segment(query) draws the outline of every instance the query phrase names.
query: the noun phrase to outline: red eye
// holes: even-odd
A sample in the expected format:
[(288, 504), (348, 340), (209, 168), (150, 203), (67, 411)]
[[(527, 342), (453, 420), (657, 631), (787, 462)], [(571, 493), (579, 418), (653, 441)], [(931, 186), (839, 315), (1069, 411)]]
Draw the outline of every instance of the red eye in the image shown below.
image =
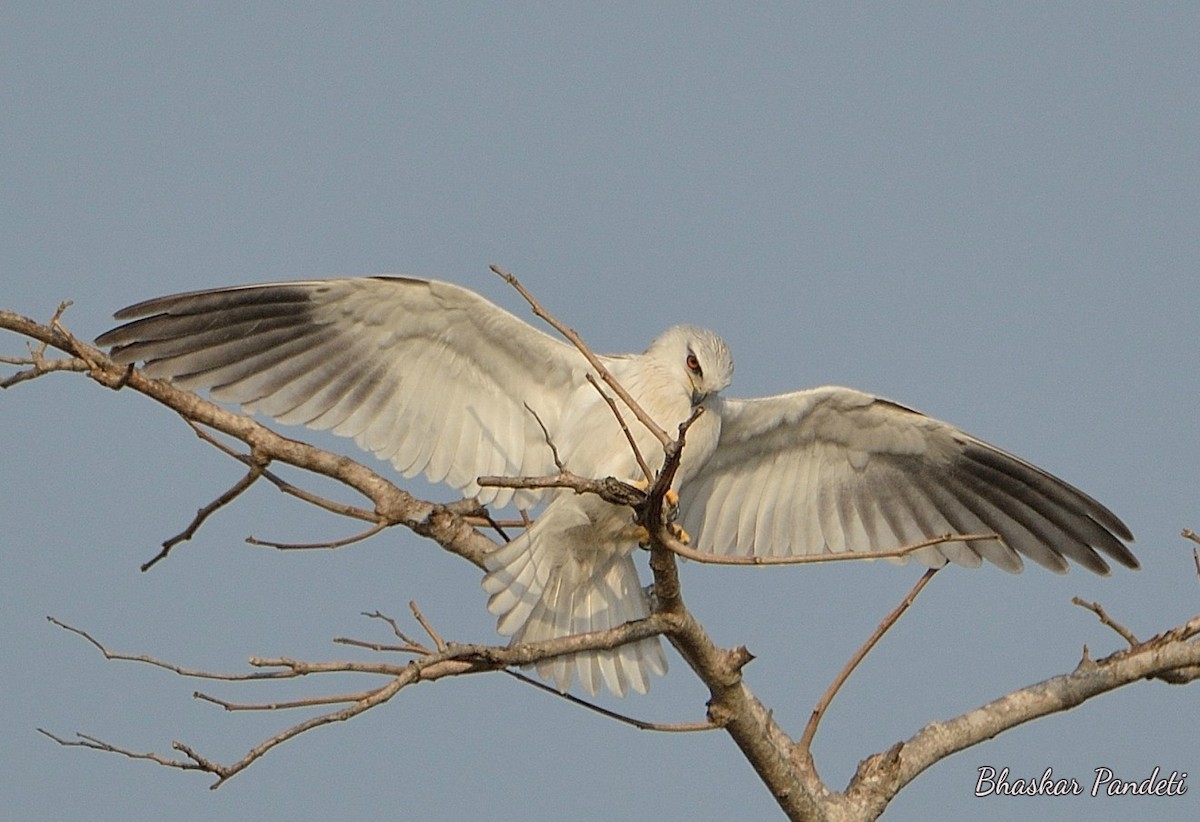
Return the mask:
[(702, 370), (698, 361), (698, 360), (694, 354), (690, 354), (687, 356), (686, 363), (687, 367), (694, 373), (698, 375), (702, 374)]

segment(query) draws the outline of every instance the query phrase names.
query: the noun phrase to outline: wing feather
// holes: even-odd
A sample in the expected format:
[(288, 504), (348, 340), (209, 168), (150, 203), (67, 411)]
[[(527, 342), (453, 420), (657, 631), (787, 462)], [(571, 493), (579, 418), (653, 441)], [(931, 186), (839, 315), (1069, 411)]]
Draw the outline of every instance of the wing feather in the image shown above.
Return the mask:
[(949, 533), (996, 533), (1001, 539), (944, 543), (917, 551), (917, 558), (933, 567), (947, 561), (975, 567), (983, 558), (1011, 572), (1022, 569), (1021, 554), (1054, 571), (1065, 571), (1069, 559), (1101, 575), (1110, 570), (1102, 555), (1133, 569), (1139, 564), (1125, 544), (1133, 539), (1124, 523), (1096, 500), (1032, 464), (909, 408), (851, 389), (827, 387), (754, 400), (726, 400), (720, 405), (721, 433), (713, 456), (690, 476), (681, 491), (681, 520), (701, 551), (762, 556), (893, 549)]
[[(514, 496), (510, 489), (479, 489), (474, 479), (485, 472), (543, 474), (555, 469), (540, 429), (529, 417), (524, 404), (533, 406), (553, 435), (562, 407), (582, 378), (582, 361), (575, 350), (539, 331), (464, 288), (432, 281), (382, 277), (266, 284), (181, 294), (149, 300), (119, 311), (116, 318), (129, 321), (98, 338), (119, 362), (144, 362), (148, 376), (171, 379), (183, 388), (210, 389), (217, 400), (233, 402), (289, 423), (299, 422), (352, 437), (405, 472), (424, 472), (484, 501), (503, 504)], [(538, 492), (522, 491), (518, 500), (526, 506), (540, 499)]]

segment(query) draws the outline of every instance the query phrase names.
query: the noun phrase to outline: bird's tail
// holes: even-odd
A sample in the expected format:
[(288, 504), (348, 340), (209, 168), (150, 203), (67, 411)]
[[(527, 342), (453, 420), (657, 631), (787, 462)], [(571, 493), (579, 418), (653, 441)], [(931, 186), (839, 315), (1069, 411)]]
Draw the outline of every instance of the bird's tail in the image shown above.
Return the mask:
[[(551, 505), (525, 533), (487, 556), (483, 587), (490, 595), (488, 610), (499, 616), (498, 631), (520, 643), (531, 643), (575, 634), (608, 629), (649, 615), (649, 604), (640, 584), (630, 550), (599, 550), (590, 538), (596, 533), (585, 512), (575, 505)], [(603, 683), (614, 693), (622, 697), (631, 689), (643, 694), (649, 689), (649, 673), (664, 675), (667, 665), (659, 637), (652, 637), (609, 650), (579, 652), (535, 663), (539, 676), (553, 680), (560, 692), (568, 690), (576, 673), (587, 692), (594, 695)]]

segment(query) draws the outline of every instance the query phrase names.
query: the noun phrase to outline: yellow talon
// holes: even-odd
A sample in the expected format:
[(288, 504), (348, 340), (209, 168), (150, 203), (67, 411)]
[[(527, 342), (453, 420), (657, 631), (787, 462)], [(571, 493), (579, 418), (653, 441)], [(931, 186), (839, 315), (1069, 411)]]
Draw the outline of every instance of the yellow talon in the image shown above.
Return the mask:
[[(678, 493), (673, 489), (668, 489), (664, 495), (664, 499), (669, 508), (673, 509), (677, 507), (680, 499)], [(631, 482), (630, 484), (638, 488), (644, 492), (648, 492), (650, 486), (650, 482), (644, 479), (640, 479)]]
[[(675, 517), (680, 500), (678, 493), (673, 489), (668, 489), (663, 496), (667, 508), (666, 519), (671, 520)], [(691, 537), (684, 529), (672, 520), (667, 524), (671, 536), (682, 544), (687, 545), (691, 543)], [(650, 537), (648, 531), (642, 526), (635, 526), (631, 535), (644, 547), (650, 543)], [(641, 479), (629, 483), (643, 491), (647, 491), (650, 486), (649, 480)]]

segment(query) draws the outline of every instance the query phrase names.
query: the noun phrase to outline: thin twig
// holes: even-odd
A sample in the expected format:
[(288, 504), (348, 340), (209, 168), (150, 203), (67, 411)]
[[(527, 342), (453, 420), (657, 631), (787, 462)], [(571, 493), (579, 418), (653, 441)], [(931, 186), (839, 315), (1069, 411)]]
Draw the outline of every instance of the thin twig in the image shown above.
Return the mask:
[[(423, 645), (410, 637), (400, 628), (398, 623), (395, 619), (377, 610), (373, 612), (363, 612), (362, 616), (372, 619), (383, 621), (389, 625), (394, 635), (403, 642), (412, 647), (424, 649)], [(427, 649), (423, 651), (427, 656), (430, 652)]]
[[(277, 746), (309, 730), (335, 722), (344, 721), (384, 703), (409, 684), (442, 677), (501, 670), (513, 665), (524, 665), (566, 654), (590, 650), (607, 650), (671, 630), (669, 620), (651, 617), (611, 629), (511, 647), (445, 643), (413, 603), (414, 616), (441, 650), (403, 665), (366, 664), (357, 662), (312, 663), (283, 658), (250, 658), (249, 665), (283, 669), (266, 674), (227, 675), (189, 669), (149, 657), (113, 653), (85, 632), (50, 618), (53, 623), (86, 639), (109, 659), (138, 661), (193, 678), (230, 680), (286, 678), (325, 673), (358, 673), (387, 675), (391, 679), (381, 687), (352, 694), (338, 694), (292, 701), (250, 704), (231, 702), (197, 692), (195, 697), (230, 710), (270, 710), (328, 704), (343, 704), (342, 709), (307, 719), (259, 743), (234, 763), (227, 765), (207, 760), (183, 744), (173, 742), (173, 747), (189, 756), (190, 763), (155, 754), (140, 754), (79, 733), (77, 742), (44, 733), (62, 745), (92, 748), (182, 769), (207, 771), (218, 778), (210, 787), (216, 788)], [(398, 637), (404, 636), (392, 619), (376, 612), (365, 616), (389, 622)]]
[(45, 359), (38, 353), (28, 358), (0, 357), (0, 363), (11, 365), (27, 365), (31, 367), (16, 373), (0, 382), (0, 389), (6, 389), (23, 382), (37, 378), (46, 374), (60, 371), (79, 372), (87, 371), (90, 366), (86, 361), (78, 358), (65, 358)]
[(1136, 636), (1121, 624), (1112, 619), (1098, 602), (1088, 602), (1075, 595), (1071, 600), (1073, 604), (1091, 611), (1098, 617), (1101, 623), (1109, 627), (1116, 632), (1132, 647), (1140, 644)]
[(600, 377), (621, 399), (647, 429), (657, 438), (664, 448), (669, 446), (672, 441), (669, 436), (640, 406), (617, 380), (613, 376), (590, 348), (575, 331), (564, 324), (544, 309), (540, 304), (515, 276), (503, 270), (498, 265), (491, 265), (490, 269), (516, 290), (530, 305), (535, 315), (547, 322), (574, 345), (587, 360)]
[(120, 748), (88, 735), (77, 733), (75, 740), (64, 739), (42, 728), (36, 728), (37, 731), (64, 747), (81, 747), (120, 755), (132, 759), (149, 761), (163, 766), (186, 770), (196, 770), (212, 772), (210, 768), (206, 767), (196, 758), (189, 757), (193, 761), (184, 761), (162, 756), (155, 753), (139, 753)]
[(493, 518), (490, 513), (485, 512), (481, 517), (466, 517), (467, 521), (473, 523), (477, 520), (484, 522), (496, 532), (505, 543), (512, 541), (504, 529), (510, 526), (510, 521), (498, 520)]
[(377, 652), (411, 653), (426, 656), (433, 652), (421, 645), (392, 645), (346, 637), (335, 637), (331, 641), (336, 644), (360, 648)]
[(390, 524), (385, 521), (379, 521), (369, 528), (356, 534), (338, 540), (308, 543), (285, 543), (259, 539), (253, 536), (246, 537), (245, 542), (251, 545), (269, 547), (284, 551), (303, 550), (336, 549), (363, 541), (386, 529)]
[(409, 601), (409, 607), (415, 618), (433, 642), (439, 652), (445, 652), (447, 648), (445, 641), (426, 619), (415, 601)]
[(702, 552), (685, 545), (674, 539), (665, 539), (664, 544), (673, 554), (704, 564), (746, 566), (814, 564), (834, 562), (900, 558), (924, 548), (946, 543), (1001, 539), (998, 535), (991, 533), (945, 534), (894, 549), (875, 551), (853, 551), (791, 556), (731, 556)]
[(148, 656), (123, 653), (110, 650), (84, 630), (74, 627), (51, 616), (47, 616), (47, 620), (53, 624), (84, 639), (92, 645), (108, 660), (136, 662), (167, 670), (183, 677), (225, 681), (243, 681), (292, 678), (297, 675), (290, 671), (263, 671), (236, 673), (222, 673), (184, 667)]
[(640, 468), (647, 482), (653, 482), (654, 477), (639, 448), (634, 437), (615, 402), (601, 387), (593, 374), (588, 373), (585, 378), (595, 389), (600, 396), (609, 407), (623, 433)]
[(230, 503), (251, 486), (261, 475), (264, 467), (252, 462), (246, 475), (217, 498), (197, 511), (195, 517), (181, 533), (164, 541), (158, 554), (140, 566), (141, 571), (146, 572), (161, 560), (165, 559), (177, 544), (191, 539), (207, 519), (218, 510)]
[(529, 517), (521, 518), (493, 518), (490, 516), (467, 516), (462, 518), (470, 524), (481, 526), (485, 525), (494, 528), (522, 528), (527, 527), (530, 523)]
[(229, 712), (248, 711), (274, 711), (334, 704), (354, 703), (370, 697), (378, 689), (371, 689), (354, 693), (318, 696), (283, 702), (255, 703), (241, 703), (228, 701), (197, 691), (192, 694), (195, 699), (216, 705)]
[[(329, 512), (368, 522), (376, 522), (379, 518), (375, 512), (347, 504), (334, 501), (304, 490), (287, 482), (264, 466), (260, 472), (262, 477), (272, 483), (280, 491)], [(231, 448), (212, 435), (190, 418), (184, 417), (184, 421), (188, 424), (199, 438), (228, 456), (248, 466), (253, 465), (255, 458), (252, 454), (243, 454)]]
[(218, 780), (209, 787), (215, 790), (230, 778), (246, 768), (273, 748), (303, 733), (321, 726), (347, 720), (389, 700), (408, 682), (403, 676), (399, 676), (383, 686), (373, 691), (368, 692), (368, 696), (353, 703), (338, 711), (317, 716), (289, 728), (266, 740), (253, 748), (238, 761), (228, 766), (222, 766), (212, 762), (206, 769), (218, 776)]
[[(1200, 535), (1198, 535), (1191, 529), (1183, 529), (1181, 534), (1184, 538), (1200, 544)], [(1193, 548), (1192, 555), (1197, 577), (1200, 580), (1200, 549)]]
[(635, 506), (644, 503), (646, 496), (646, 492), (637, 487), (611, 477), (600, 479), (585, 478), (568, 472), (563, 472), (558, 474), (532, 477), (480, 476), (475, 481), (482, 487), (497, 487), (530, 489), (547, 488), (569, 488), (580, 494), (587, 493), (594, 494), (615, 505)]
[(659, 723), (639, 719), (613, 711), (568, 693), (559, 691), (552, 687), (512, 669), (504, 669), (504, 673), (526, 684), (578, 706), (638, 729), (669, 733), (695, 732), (718, 729), (723, 726), (710, 720), (686, 723)]
[(931, 568), (926, 571), (896, 608), (883, 619), (869, 638), (847, 662), (825, 691), (814, 708), (798, 743), (798, 748), (811, 762), (811, 744), (821, 720), (836, 695), (850, 675), (890, 628), (895, 624), (937, 572), (939, 568)]
[(535, 410), (527, 403), (523, 403), (525, 409), (532, 415), (542, 432), (545, 443), (551, 451), (553, 462), (560, 473), (565, 473), (565, 469), (561, 460), (556, 446), (545, 424)]

